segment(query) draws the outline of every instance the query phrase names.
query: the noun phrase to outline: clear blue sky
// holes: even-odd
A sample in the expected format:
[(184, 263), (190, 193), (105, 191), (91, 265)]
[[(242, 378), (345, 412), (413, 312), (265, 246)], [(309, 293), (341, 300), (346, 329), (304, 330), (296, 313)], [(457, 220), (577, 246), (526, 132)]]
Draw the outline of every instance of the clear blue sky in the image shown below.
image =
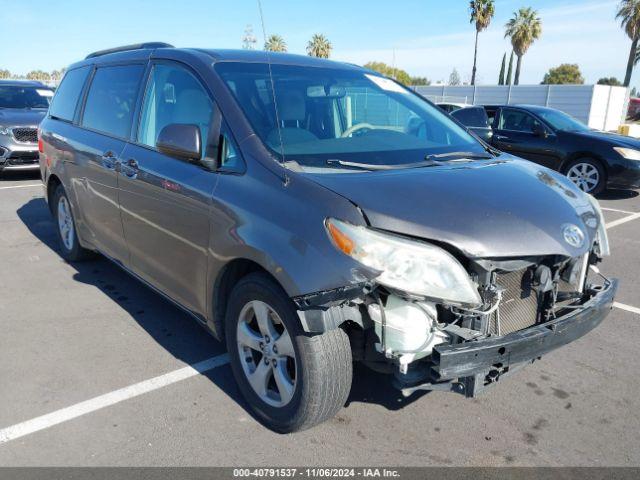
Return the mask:
[[(0, 52), (0, 67), (20, 74), (35, 69), (51, 70), (61, 68), (95, 50), (142, 41), (164, 41), (180, 46), (239, 48), (246, 24), (253, 25), (259, 49), (264, 42), (256, 0), (219, 1), (215, 0), (0, 0), (0, 11), (4, 45)], [(395, 50), (396, 65), (414, 75), (426, 76), (433, 81), (446, 80), (454, 67), (464, 80), (469, 78), (472, 64), (474, 29), (468, 22), (468, 0), (405, 0), (396, 2), (377, 0), (341, 1), (263, 0), (267, 33), (277, 33), (284, 37), (291, 53), (305, 53), (305, 44), (313, 33), (324, 33), (334, 45), (333, 58), (361, 64), (373, 60), (392, 62)], [(515, 10), (522, 6), (531, 6), (538, 10), (543, 22), (543, 36), (524, 57), (521, 83), (539, 83), (549, 67), (565, 62), (578, 63), (589, 83), (603, 76), (617, 76), (622, 81), (630, 43), (615, 20), (616, 0), (496, 0), (496, 16), (488, 30), (480, 35), (479, 83), (496, 83), (502, 54), (511, 48), (503, 36), (505, 23)]]

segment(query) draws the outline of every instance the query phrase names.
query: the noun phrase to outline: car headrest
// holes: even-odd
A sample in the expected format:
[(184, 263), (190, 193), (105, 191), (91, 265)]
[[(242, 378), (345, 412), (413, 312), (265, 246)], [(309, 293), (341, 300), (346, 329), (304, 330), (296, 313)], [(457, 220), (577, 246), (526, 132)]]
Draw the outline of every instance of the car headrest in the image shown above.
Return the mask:
[(298, 90), (284, 90), (286, 91), (281, 91), (276, 95), (279, 119), (283, 122), (294, 121), (303, 121), (306, 117), (306, 100), (304, 94)]

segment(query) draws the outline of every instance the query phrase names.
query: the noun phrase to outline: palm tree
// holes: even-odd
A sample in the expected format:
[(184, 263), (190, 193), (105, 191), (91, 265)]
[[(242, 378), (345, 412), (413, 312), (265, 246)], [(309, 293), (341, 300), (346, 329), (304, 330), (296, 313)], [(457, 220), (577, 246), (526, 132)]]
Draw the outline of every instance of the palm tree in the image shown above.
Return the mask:
[(619, 5), (616, 17), (621, 21), (621, 25), (632, 42), (628, 59), (625, 77), (623, 84), (625, 86), (629, 86), (634, 66), (637, 62), (636, 58), (640, 36), (640, 0), (622, 0)]
[(507, 75), (505, 82), (506, 85), (512, 85), (512, 81), (513, 75), (512, 76), (513, 70), (513, 62), (514, 54), (513, 50), (512, 50), (509, 61)]
[(522, 57), (527, 51), (533, 42), (541, 37), (542, 29), (542, 24), (537, 12), (528, 6), (527, 8), (521, 8), (518, 12), (514, 12), (513, 18), (509, 20), (505, 26), (506, 30), (505, 37), (510, 37), (511, 42), (514, 51), (517, 57), (517, 63), (514, 84), (518, 86), (521, 69), (521, 65)]
[(268, 38), (264, 46), (264, 50), (275, 52), (287, 52), (287, 44), (281, 36), (276, 34), (271, 34)]
[(505, 83), (505, 77), (506, 57), (506, 51), (503, 55), (499, 77), (498, 85), (504, 85)]
[(322, 34), (314, 34), (312, 38), (308, 43), (306, 49), (309, 56), (317, 57), (322, 58), (329, 58), (332, 50), (332, 46), (329, 40)]
[(470, 23), (475, 22), (476, 33), (475, 36), (475, 41), (474, 60), (472, 72), (471, 84), (475, 85), (477, 65), (478, 39), (479, 33), (488, 27), (495, 12), (493, 0), (470, 0)]

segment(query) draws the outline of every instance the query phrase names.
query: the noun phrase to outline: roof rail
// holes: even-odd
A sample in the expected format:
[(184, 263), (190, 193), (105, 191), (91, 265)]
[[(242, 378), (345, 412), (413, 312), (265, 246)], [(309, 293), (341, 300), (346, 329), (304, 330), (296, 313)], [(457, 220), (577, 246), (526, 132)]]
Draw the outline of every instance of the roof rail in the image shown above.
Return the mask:
[(87, 55), (86, 59), (93, 58), (109, 54), (127, 51), (143, 49), (168, 48), (174, 48), (173, 46), (167, 43), (161, 42), (145, 42), (136, 44), (135, 44), (112, 48), (94, 52)]

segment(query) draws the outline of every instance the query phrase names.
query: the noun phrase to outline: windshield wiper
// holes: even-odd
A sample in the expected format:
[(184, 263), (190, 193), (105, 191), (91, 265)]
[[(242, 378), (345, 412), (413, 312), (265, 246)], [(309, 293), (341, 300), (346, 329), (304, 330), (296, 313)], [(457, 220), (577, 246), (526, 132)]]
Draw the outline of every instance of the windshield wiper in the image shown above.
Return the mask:
[[(464, 163), (479, 159), (493, 159), (494, 157), (489, 155), (472, 152), (451, 152), (447, 153), (427, 155), (424, 161), (401, 164), (370, 164), (357, 162), (353, 162), (336, 159), (330, 159), (325, 162), (329, 165), (339, 165), (345, 167), (372, 171), (377, 170), (394, 170), (401, 169), (422, 168), (451, 165), (457, 163)], [(437, 159), (450, 157), (456, 156), (461, 158), (442, 161)]]
[(431, 160), (442, 159), (450, 157), (459, 157), (448, 162), (462, 161), (466, 161), (476, 159), (490, 159), (495, 157), (473, 152), (468, 152), (461, 151), (457, 152), (449, 152), (437, 154), (432, 154), (426, 155), (425, 159)]
[(370, 164), (345, 161), (337, 159), (331, 159), (327, 160), (327, 165), (338, 165), (350, 168), (355, 168), (365, 170), (389, 170), (404, 169), (417, 168), (446, 165), (447, 162), (440, 162), (435, 160), (431, 160), (402, 164)]

